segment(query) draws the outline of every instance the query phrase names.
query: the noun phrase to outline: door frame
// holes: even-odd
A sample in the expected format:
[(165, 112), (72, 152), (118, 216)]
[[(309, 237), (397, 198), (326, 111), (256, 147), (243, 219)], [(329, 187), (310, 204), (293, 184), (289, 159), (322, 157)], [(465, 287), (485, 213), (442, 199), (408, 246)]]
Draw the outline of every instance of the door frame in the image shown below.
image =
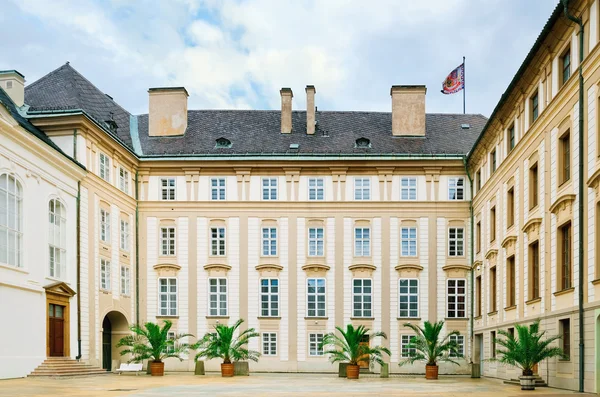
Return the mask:
[(58, 305), (64, 307), (63, 320), (63, 325), (64, 329), (63, 336), (63, 357), (70, 357), (70, 298), (75, 295), (75, 291), (70, 288), (65, 282), (58, 282), (44, 287), (46, 294), (46, 307), (45, 311), (46, 315), (46, 356), (50, 358), (50, 315), (49, 310), (50, 304)]

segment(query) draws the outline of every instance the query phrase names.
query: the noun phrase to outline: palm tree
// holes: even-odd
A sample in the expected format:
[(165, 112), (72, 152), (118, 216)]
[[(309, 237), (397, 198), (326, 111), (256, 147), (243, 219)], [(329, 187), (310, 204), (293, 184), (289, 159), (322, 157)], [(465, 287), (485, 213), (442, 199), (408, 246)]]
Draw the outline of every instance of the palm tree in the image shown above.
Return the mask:
[[(330, 355), (330, 360), (332, 363), (339, 362), (347, 362), (349, 366), (354, 366), (356, 373), (356, 377), (358, 377), (358, 366), (360, 361), (368, 361), (371, 367), (375, 362), (384, 366), (383, 353), (391, 355), (390, 349), (380, 346), (371, 347), (367, 344), (360, 344), (369, 333), (369, 329), (360, 324), (356, 329), (352, 324), (348, 324), (345, 331), (337, 325), (336, 329), (342, 335), (339, 336), (334, 333), (326, 334), (323, 338), (321, 346), (333, 346), (333, 348), (325, 351), (326, 354)], [(387, 339), (385, 332), (376, 332), (369, 335), (371, 337), (381, 337)], [(353, 378), (353, 376), (348, 376), (348, 378)]]
[(164, 365), (163, 360), (167, 358), (176, 358), (182, 361), (182, 356), (188, 352), (190, 348), (190, 344), (186, 343), (179, 343), (180, 340), (187, 337), (194, 337), (190, 334), (176, 334), (169, 336), (169, 332), (172, 326), (172, 321), (165, 320), (162, 327), (156, 323), (148, 322), (141, 326), (136, 324), (129, 327), (132, 334), (124, 337), (119, 340), (117, 347), (126, 347), (119, 352), (121, 356), (131, 353), (131, 359), (127, 362), (140, 362), (146, 359), (151, 360), (151, 366), (157, 370), (152, 374), (161, 376), (164, 371)]
[(403, 324), (404, 326), (413, 330), (416, 335), (411, 338), (410, 342), (406, 347), (409, 351), (409, 357), (399, 363), (400, 367), (407, 364), (412, 364), (417, 361), (426, 361), (426, 379), (437, 379), (438, 373), (437, 362), (450, 362), (457, 365), (459, 364), (452, 359), (460, 357), (459, 345), (456, 341), (451, 340), (451, 336), (460, 335), (459, 331), (452, 331), (443, 338), (439, 337), (444, 325), (444, 321), (432, 323), (426, 320), (423, 327), (410, 323)]

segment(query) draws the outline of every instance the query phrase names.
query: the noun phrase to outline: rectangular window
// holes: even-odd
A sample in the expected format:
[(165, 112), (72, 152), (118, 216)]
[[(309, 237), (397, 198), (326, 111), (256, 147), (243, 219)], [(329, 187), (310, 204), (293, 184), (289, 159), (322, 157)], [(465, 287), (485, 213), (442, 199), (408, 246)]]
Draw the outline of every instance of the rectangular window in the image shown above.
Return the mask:
[(228, 311), (227, 302), (227, 278), (209, 278), (209, 316), (227, 316)]
[(324, 334), (320, 333), (312, 333), (310, 334), (309, 335), (309, 356), (323, 356), (324, 354), (324, 350), (322, 344)]
[(108, 291), (111, 289), (111, 261), (101, 258), (100, 261), (100, 289)]
[(324, 256), (324, 229), (319, 227), (320, 228), (309, 228), (308, 232), (309, 242), (309, 256)]
[(449, 234), (448, 232), (449, 237), (448, 244), (448, 255), (452, 257), (460, 256), (464, 256), (464, 228), (459, 228), (453, 227), (449, 229)]
[(129, 193), (129, 181), (130, 177), (129, 176), (129, 172), (122, 167), (120, 167), (119, 170), (119, 189), (125, 193)]
[(161, 227), (161, 256), (175, 256), (175, 227)]
[(491, 343), (491, 356), (492, 358), (496, 358), (496, 331), (491, 331), (490, 335)]
[(514, 149), (515, 145), (515, 127), (513, 123), (510, 128), (508, 130), (507, 151), (507, 153), (509, 153)]
[(354, 177), (354, 196), (355, 200), (370, 200), (370, 178)]
[(370, 257), (370, 228), (357, 227), (355, 230), (355, 257)]
[(99, 176), (103, 179), (108, 182), (110, 182), (110, 158), (106, 155), (100, 152), (99, 157)]
[(496, 210), (495, 206), (490, 209), (490, 242), (494, 241), (496, 237)]
[(262, 228), (262, 256), (277, 256), (277, 228), (273, 227)]
[(447, 295), (448, 299), (447, 316), (449, 318), (466, 318), (466, 279), (447, 279)]
[(477, 193), (481, 190), (482, 182), (482, 177), (481, 168), (477, 170), (476, 177), (476, 187)]
[(515, 335), (515, 328), (513, 327), (509, 327), (508, 329), (507, 327), (507, 331), (513, 338)]
[(159, 278), (159, 316), (177, 316), (177, 278)]
[(414, 227), (401, 227), (401, 256), (417, 256), (417, 229)]
[(570, 148), (570, 134), (568, 130), (567, 132), (560, 137), (559, 142), (559, 156), (560, 168), (559, 175), (560, 185), (570, 180), (571, 173), (570, 166), (571, 161)]
[[(167, 334), (167, 340), (174, 340), (176, 335), (175, 331), (169, 331)], [(165, 349), (163, 350), (167, 353), (173, 353), (174, 351), (175, 350), (173, 345), (167, 345)]]
[(226, 181), (225, 178), (211, 178), (211, 200), (225, 200), (226, 198), (226, 184), (225, 186)]
[(326, 317), (326, 280), (323, 278), (308, 278), (307, 281), (307, 317)]
[(401, 179), (401, 195), (400, 200), (417, 200), (417, 182), (416, 178), (411, 178), (405, 177)]
[[(49, 211), (48, 215), (49, 227), (48, 238), (49, 260), (49, 277), (62, 278), (66, 276), (66, 248), (67, 244), (66, 227), (65, 208), (58, 199), (51, 199), (49, 202)], [(10, 212), (13, 218), (16, 212), (13, 206), (7, 204), (6, 196), (0, 195), (0, 200), (5, 208)], [(7, 232), (3, 230), (0, 234), (2, 242), (0, 245), (5, 245), (1, 250), (5, 252), (9, 249), (6, 243)], [(14, 240), (12, 235), (9, 239), (11, 245), (15, 244)], [(5, 215), (0, 223), (6, 223), (7, 218)]]
[(535, 208), (538, 204), (538, 193), (539, 189), (538, 180), (538, 166), (537, 162), (530, 167), (529, 174), (529, 209)]
[(262, 333), (262, 355), (267, 356), (277, 356), (277, 333)]
[(308, 199), (311, 201), (320, 201), (324, 200), (324, 178), (309, 178), (308, 181), (309, 192), (308, 193)]
[(108, 244), (110, 244), (110, 213), (104, 209), (100, 209), (100, 240)]
[(448, 199), (451, 200), (464, 200), (464, 178), (460, 177), (453, 178), (449, 178), (449, 182)]
[(455, 342), (458, 346), (458, 354), (452, 352), (448, 355), (453, 358), (459, 357), (463, 357), (464, 355), (464, 335), (452, 335), (448, 338), (450, 342)]
[(277, 200), (277, 178), (262, 178), (262, 199), (265, 200)]
[(516, 278), (515, 259), (514, 255), (507, 259), (506, 271), (507, 273), (507, 292), (506, 290), (507, 296), (507, 306), (511, 307), (516, 305)]
[(571, 276), (572, 278), (571, 247), (571, 224), (570, 222), (559, 228), (559, 245), (560, 249), (559, 254), (559, 271), (560, 275), (559, 282), (559, 290), (565, 290), (572, 287)]
[(399, 318), (418, 318), (419, 314), (419, 283), (418, 279), (399, 279)]
[(495, 162), (497, 161), (496, 150), (494, 149), (490, 154), (490, 175), (492, 175), (496, 170), (497, 163)]
[(570, 323), (570, 319), (563, 319), (559, 321), (559, 330), (561, 338), (560, 343), (563, 353), (565, 357), (560, 360), (566, 361), (570, 361), (571, 351), (571, 336)]
[(530, 279), (529, 283), (530, 293), (529, 300), (536, 299), (540, 297), (540, 277), (539, 254), (539, 242), (537, 241), (529, 245), (529, 253), (528, 257), (529, 261), (529, 275)]
[(164, 200), (175, 200), (176, 194), (176, 179), (174, 178), (161, 178), (161, 199)]
[(530, 125), (537, 120), (539, 113), (539, 101), (538, 92), (536, 91), (534, 95), (530, 98), (531, 108), (531, 121)]
[(129, 223), (121, 219), (120, 224), (120, 249), (125, 251), (129, 251), (130, 239)]
[(224, 227), (211, 227), (211, 256), (226, 256), (226, 232)]
[(482, 276), (480, 275), (476, 277), (475, 292), (476, 296), (475, 307), (475, 317), (480, 317), (482, 314)]
[(511, 187), (507, 192), (507, 224), (509, 228), (514, 225), (515, 217), (515, 212), (514, 187)]
[(261, 317), (279, 317), (279, 286), (278, 279), (265, 278), (260, 280), (261, 288), (260, 294), (261, 306)]
[(561, 72), (562, 76), (562, 84), (565, 84), (567, 82), (571, 75), (571, 58), (570, 47), (564, 54), (561, 58), (561, 64), (562, 68)]
[(128, 266), (121, 266), (121, 295), (128, 296), (130, 295), (130, 282), (131, 278), (130, 269)]
[(412, 356), (416, 354), (416, 349), (414, 348), (409, 348), (410, 342), (411, 344), (411, 339), (414, 338), (414, 335), (408, 335), (404, 334), (402, 335), (401, 336), (401, 355), (400, 353), (401, 358), (407, 358)]
[(477, 237), (476, 246), (476, 252), (479, 253), (481, 252), (481, 237), (482, 239), (481, 232), (481, 221), (478, 221), (476, 225), (476, 239)]
[(491, 311), (492, 313), (497, 312), (497, 270), (495, 266), (491, 268), (490, 269), (490, 301)]
[(372, 318), (372, 279), (353, 279), (353, 317)]

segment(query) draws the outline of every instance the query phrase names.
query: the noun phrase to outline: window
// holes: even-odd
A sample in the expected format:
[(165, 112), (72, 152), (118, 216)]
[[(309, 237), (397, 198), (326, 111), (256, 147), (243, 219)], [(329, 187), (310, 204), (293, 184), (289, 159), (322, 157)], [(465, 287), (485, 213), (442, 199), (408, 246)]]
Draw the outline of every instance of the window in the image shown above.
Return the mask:
[(121, 295), (128, 296), (130, 295), (130, 279), (131, 277), (130, 272), (130, 268), (127, 266), (121, 266)]
[(481, 189), (482, 184), (482, 180), (481, 167), (476, 173), (476, 189), (478, 193)]
[(401, 227), (401, 256), (417, 256), (417, 229), (414, 227)]
[(571, 349), (571, 336), (570, 323), (570, 319), (560, 319), (559, 322), (559, 330), (561, 338), (560, 340), (560, 344), (563, 351), (564, 357), (560, 360), (566, 361), (570, 361)]
[(108, 291), (111, 289), (111, 265), (110, 261), (102, 258), (100, 260), (100, 289)]
[(476, 246), (476, 252), (479, 253), (481, 252), (481, 221), (478, 221), (476, 225), (476, 239), (477, 237)]
[(496, 237), (496, 210), (495, 206), (490, 209), (490, 242), (494, 241)]
[(509, 228), (514, 225), (515, 217), (515, 208), (514, 191), (514, 187), (511, 187), (507, 192), (507, 224)]
[(455, 342), (457, 345), (457, 354), (454, 352), (452, 352), (448, 355), (453, 358), (462, 357), (464, 356), (464, 336), (462, 335), (452, 335), (448, 338), (450, 342)]
[(307, 317), (326, 317), (326, 280), (323, 278), (308, 278), (307, 281)]
[(217, 139), (216, 138), (216, 143), (215, 148), (231, 148), (232, 144), (231, 141), (226, 138), (222, 137)]
[(464, 178), (460, 177), (454, 178), (449, 178), (449, 182), (448, 199), (451, 200), (464, 200)]
[(358, 148), (371, 148), (371, 144), (369, 139), (362, 137), (355, 140), (355, 147)]
[(355, 230), (355, 257), (370, 257), (370, 228), (357, 227)]
[(491, 346), (491, 356), (492, 358), (496, 358), (496, 331), (492, 331), (490, 332)]
[(399, 317), (404, 318), (418, 318), (419, 314), (419, 296), (418, 289), (419, 283), (418, 279), (399, 279)]
[(480, 275), (476, 277), (475, 292), (476, 296), (475, 305), (475, 317), (481, 317), (482, 313), (482, 276)]
[(514, 149), (515, 145), (515, 126), (513, 123), (510, 128), (508, 130), (507, 151), (507, 153), (509, 153)]
[(538, 204), (538, 191), (539, 187), (538, 180), (538, 166), (537, 161), (529, 170), (529, 209), (535, 208)]
[(226, 256), (226, 233), (224, 227), (211, 227), (211, 256)]
[(412, 339), (414, 338), (414, 335), (401, 335), (401, 352), (400, 356), (403, 358), (407, 358), (415, 355), (416, 354), (416, 350), (415, 348), (411, 348), (409, 347)]
[(416, 178), (401, 178), (401, 195), (400, 200), (416, 200), (417, 198)]
[(370, 178), (363, 178), (355, 177), (354, 180), (355, 185), (354, 188), (354, 196), (355, 200), (370, 200)]
[(571, 226), (570, 222), (559, 228), (559, 245), (560, 249), (559, 254), (559, 275), (560, 273), (558, 289), (561, 290), (565, 290), (572, 287), (571, 278), (572, 273), (571, 254)]
[(278, 279), (273, 279), (267, 278), (260, 280), (261, 288), (260, 294), (261, 304), (261, 317), (279, 317), (279, 288)]
[(531, 108), (531, 124), (537, 120), (539, 113), (538, 92), (536, 91), (534, 95), (530, 98)]
[(226, 191), (225, 178), (211, 178), (211, 200), (225, 200), (226, 198)]
[(161, 256), (175, 256), (175, 227), (161, 227)]
[(570, 156), (570, 134), (568, 130), (567, 132), (562, 135), (559, 140), (559, 183), (562, 184), (570, 180), (571, 173), (570, 166), (571, 159)]
[(368, 318), (372, 317), (372, 279), (353, 279), (353, 317), (363, 317)]
[(22, 267), (22, 190), (21, 185), (13, 175), (3, 173), (0, 177), (0, 262), (16, 267)]
[(265, 356), (277, 356), (277, 333), (262, 333), (262, 354)]
[(121, 220), (120, 223), (120, 249), (124, 250), (125, 251), (129, 251), (130, 237), (129, 224), (127, 221)]
[(177, 278), (159, 278), (159, 316), (177, 316)]
[(308, 181), (309, 190), (308, 199), (311, 201), (320, 201), (324, 200), (324, 178), (309, 178)]
[(277, 228), (273, 227), (266, 227), (262, 229), (262, 256), (277, 256)]
[(514, 255), (507, 259), (507, 266), (506, 270), (507, 274), (507, 306), (511, 307), (516, 305), (516, 280), (515, 259)]
[(494, 149), (490, 154), (490, 175), (492, 175), (496, 170), (496, 162), (497, 158), (496, 154), (496, 150)]
[(65, 277), (66, 265), (66, 219), (65, 208), (58, 199), (53, 199), (49, 201), (49, 272), (49, 276), (58, 278)]
[(509, 327), (508, 329), (507, 327), (507, 331), (513, 338), (515, 335), (515, 328), (513, 327)]
[(129, 193), (129, 172), (122, 167), (120, 167), (119, 170), (119, 189), (125, 193)]
[(449, 318), (462, 318), (466, 317), (466, 279), (448, 279), (447, 282), (447, 295), (448, 299), (447, 316)]
[(110, 182), (110, 158), (101, 152), (99, 155), (99, 176), (103, 179), (108, 182)]
[(537, 241), (529, 244), (529, 253), (528, 257), (529, 261), (529, 283), (530, 293), (529, 298), (530, 300), (540, 298), (540, 278), (539, 255), (539, 242)]
[(320, 227), (316, 228), (309, 228), (308, 232), (309, 242), (309, 256), (324, 256), (324, 229)]
[(100, 240), (106, 243), (110, 244), (110, 214), (107, 210), (103, 209), (100, 209)]
[(13, 82), (11, 81), (7, 81), (6, 84), (6, 88), (8, 89), (12, 89), (13, 87)]
[(491, 313), (493, 313), (497, 312), (497, 270), (495, 266), (491, 268), (490, 269), (490, 299)]
[(277, 200), (277, 178), (262, 178), (262, 199), (265, 200)]
[(464, 256), (464, 228), (459, 228), (453, 227), (449, 229), (449, 246), (448, 255), (453, 257), (460, 256)]
[[(176, 335), (175, 331), (168, 331), (167, 336), (167, 340), (172, 341), (176, 340), (175, 339), (175, 335)], [(165, 347), (164, 352), (170, 354), (168, 353), (173, 353), (175, 350), (174, 345), (173, 345), (170, 344)]]
[(565, 84), (567, 82), (571, 75), (571, 58), (570, 47), (563, 55), (561, 58), (561, 63), (562, 84)]
[(161, 178), (161, 199), (164, 200), (175, 200), (176, 194), (176, 179), (174, 178)]
[(309, 335), (309, 356), (323, 356), (324, 354), (324, 350), (322, 344), (324, 334), (320, 333), (312, 333), (310, 334)]
[(228, 311), (227, 304), (227, 278), (209, 278), (209, 316), (227, 316)]

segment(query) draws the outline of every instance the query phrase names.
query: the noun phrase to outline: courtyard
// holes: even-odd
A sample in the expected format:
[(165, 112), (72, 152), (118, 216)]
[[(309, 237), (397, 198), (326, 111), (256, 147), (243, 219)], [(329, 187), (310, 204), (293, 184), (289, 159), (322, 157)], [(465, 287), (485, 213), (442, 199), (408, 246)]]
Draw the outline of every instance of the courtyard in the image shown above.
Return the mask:
[(458, 376), (442, 376), (436, 381), (427, 381), (421, 377), (392, 377), (387, 379), (366, 375), (355, 381), (339, 378), (332, 374), (252, 374), (248, 377), (221, 378), (217, 373), (201, 376), (195, 376), (190, 373), (168, 373), (163, 377), (124, 375), (120, 376), (111, 374), (100, 376), (65, 379), (39, 378), (25, 378), (0, 381), (0, 396), (60, 396), (64, 397), (85, 396), (136, 396), (141, 397), (164, 396), (354, 396), (425, 396), (429, 397), (475, 395), (479, 397), (496, 396), (550, 396), (573, 395), (574, 392), (549, 388), (539, 388), (532, 392), (523, 391), (517, 386), (503, 384), (501, 380), (485, 378), (480, 379)]

